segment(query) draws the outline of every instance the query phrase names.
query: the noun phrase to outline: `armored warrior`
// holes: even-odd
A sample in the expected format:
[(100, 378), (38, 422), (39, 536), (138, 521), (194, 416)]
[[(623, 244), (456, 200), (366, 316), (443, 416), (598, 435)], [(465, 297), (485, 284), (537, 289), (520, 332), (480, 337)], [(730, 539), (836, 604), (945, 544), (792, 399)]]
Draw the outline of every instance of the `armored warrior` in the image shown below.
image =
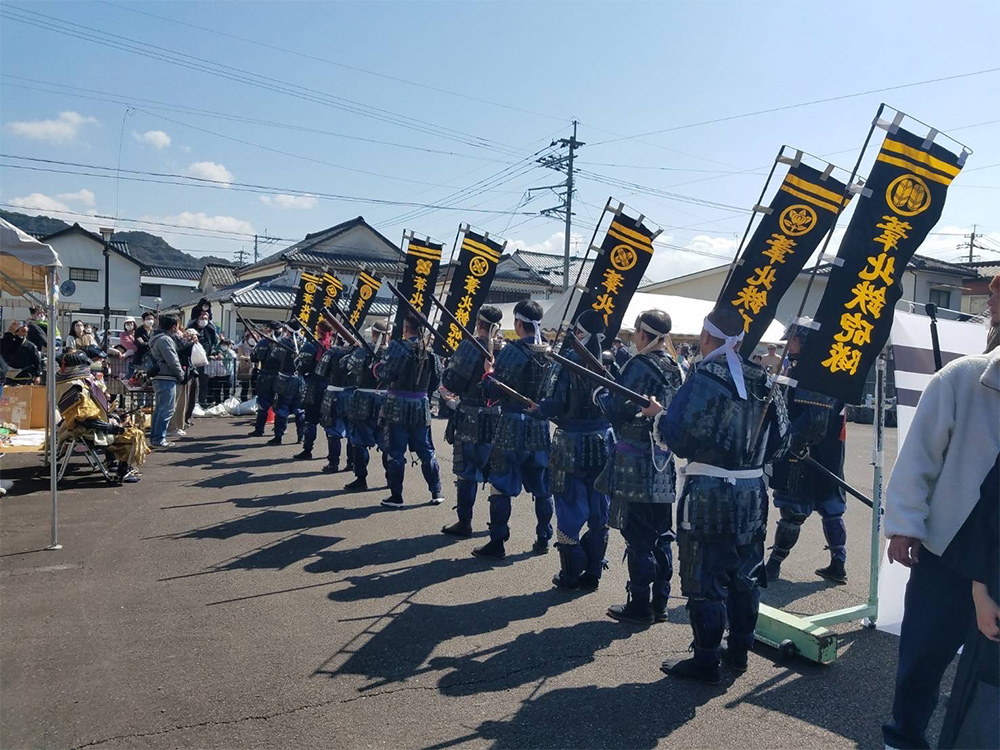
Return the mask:
[[(842, 488), (800, 459), (807, 455), (842, 479), (844, 475), (845, 447), (845, 423), (844, 404), (832, 398), (794, 386), (787, 393), (788, 413), (791, 424), (790, 455), (774, 464), (770, 484), (774, 494), (773, 503), (780, 513), (771, 554), (766, 566), (768, 580), (778, 580), (781, 565), (798, 539), (802, 525), (813, 511), (819, 513), (831, 560), (830, 566), (815, 570), (816, 574), (836, 584), (846, 584), (846, 550), (847, 532), (843, 516), (846, 509), (846, 495)], [(811, 328), (806, 325), (797, 324), (788, 331), (787, 356), (793, 366)]]
[[(672, 519), (676, 488), (676, 472), (673, 454), (654, 443), (651, 435), (652, 419), (643, 415), (637, 405), (620, 395), (601, 390), (598, 399), (613, 427), (617, 441), (611, 463), (604, 475), (611, 495), (611, 526), (619, 528), (626, 543), (626, 556), (629, 576), (626, 604), (609, 607), (608, 615), (617, 620), (645, 625), (667, 621), (667, 606), (673, 569), (671, 543), (675, 539)], [(682, 382), (680, 368), (664, 348), (672, 320), (667, 313), (657, 310), (642, 312), (637, 320), (633, 340), (640, 351), (624, 364), (618, 382), (635, 392), (652, 396), (666, 409)]]
[(311, 460), (319, 424), (323, 424), (327, 440), (328, 451), (327, 466), (323, 470), (338, 471), (341, 453), (341, 440), (345, 437), (346, 427), (335, 411), (330, 418), (323, 420), (322, 409), (328, 386), (339, 386), (337, 374), (340, 360), (348, 350), (342, 346), (337, 346), (332, 327), (326, 320), (320, 320), (317, 326), (317, 342), (310, 341), (303, 346), (297, 359), (297, 371), (305, 383), (303, 399), (304, 431), (302, 451), (292, 457), (298, 460)]
[[(604, 566), (609, 533), (608, 529), (609, 495), (594, 486), (615, 444), (611, 426), (592, 395), (592, 390), (580, 375), (569, 372), (558, 362), (551, 366), (538, 410), (556, 424), (550, 455), (551, 482), (555, 501), (557, 546), (560, 557), (560, 571), (553, 579), (553, 584), (559, 588), (597, 590)], [(576, 318), (574, 335), (598, 362), (602, 351), (601, 343), (606, 326), (602, 314), (587, 308)], [(581, 356), (573, 349), (563, 355), (571, 361), (582, 363)], [(588, 530), (580, 536), (585, 522)]]
[(694, 658), (663, 663), (662, 672), (715, 685), (721, 681), (719, 651), (728, 618), (729, 632), (725, 660), (737, 673), (747, 670), (747, 651), (752, 647), (759, 606), (758, 580), (763, 574), (763, 546), (766, 528), (767, 499), (762, 467), (786, 449), (788, 421), (782, 398), (770, 399), (767, 374), (761, 366), (742, 360), (737, 352), (743, 337), (743, 319), (733, 307), (714, 308), (705, 320), (699, 343), (704, 359), (674, 396), (665, 412), (654, 398), (642, 413), (655, 417), (653, 433), (656, 440), (679, 457), (688, 459), (677, 515), (681, 583), (694, 635)]
[(298, 345), (297, 332), (291, 328), (286, 327), (285, 334), (280, 340), (282, 345), (273, 347), (271, 351), (272, 358), (276, 354), (279, 361), (277, 375), (274, 386), (275, 400), (273, 409), (274, 413), (274, 436), (266, 445), (280, 445), (288, 424), (289, 417), (294, 418), (298, 444), (303, 441), (304, 416), (302, 409), (302, 400), (304, 388), (304, 382), (296, 369)]
[[(488, 478), (488, 466), (499, 410), (497, 405), (488, 405), (483, 382), (487, 357), (473, 341), (463, 340), (452, 355), (442, 375), (442, 386), (459, 397), (460, 403), (450, 419), (446, 434), (454, 449), (453, 466), (456, 479), (457, 507), (458, 522), (442, 527), (442, 533), (463, 537), (471, 537), (473, 512), (478, 485)], [(479, 310), (475, 335), (487, 350), (492, 350), (493, 336), (499, 329), (502, 313), (497, 307), (485, 306)]]
[[(345, 381), (350, 395), (348, 411), (348, 440), (355, 479), (344, 487), (349, 491), (363, 491), (368, 489), (368, 468), (370, 457), (370, 449), (377, 445), (377, 425), (384, 397), (376, 389), (378, 382), (374, 372), (376, 361), (364, 346), (358, 346), (342, 361), (346, 371)], [(370, 331), (373, 348), (377, 354), (381, 352), (390, 330), (384, 322), (378, 321), (373, 324)]]
[[(493, 493), (490, 497), (490, 541), (472, 553), (481, 558), (502, 559), (506, 556), (505, 544), (509, 537), (509, 520), (511, 512), (511, 499), (525, 489), (533, 496), (536, 516), (536, 539), (532, 549), (538, 553), (547, 553), (552, 535), (553, 500), (550, 489), (548, 468), (550, 443), (549, 424), (540, 413), (507, 398), (501, 402), (501, 413), (495, 433), (489, 468)], [(539, 304), (531, 300), (521, 300), (514, 308), (514, 329), (519, 339), (505, 346), (496, 357), (490, 372), (495, 379), (537, 404), (548, 368), (544, 353), (549, 349), (542, 341), (539, 323), (543, 312)], [(502, 398), (502, 391), (487, 378), (487, 392), (493, 398)]]
[(421, 322), (410, 314), (404, 318), (402, 329), (403, 340), (395, 340), (389, 345), (385, 358), (375, 373), (389, 389), (383, 409), (383, 439), (384, 463), (391, 496), (381, 502), (382, 506), (394, 508), (402, 507), (404, 503), (402, 492), (407, 449), (414, 451), (420, 460), (423, 475), (431, 495), (430, 503), (435, 506), (443, 502), (439, 465), (435, 455), (430, 430), (430, 412), (429, 393), (436, 389), (439, 383), (438, 363), (421, 333)]
[[(251, 353), (251, 361), (255, 364), (259, 363), (261, 367), (256, 387), (257, 412), (254, 430), (248, 435), (254, 437), (263, 437), (269, 409), (273, 406), (275, 399), (275, 387), (281, 365), (284, 360), (284, 354), (280, 345), (270, 338), (261, 338), (255, 346)], [(270, 321), (267, 325), (274, 337), (281, 328), (281, 324), (276, 321)]]

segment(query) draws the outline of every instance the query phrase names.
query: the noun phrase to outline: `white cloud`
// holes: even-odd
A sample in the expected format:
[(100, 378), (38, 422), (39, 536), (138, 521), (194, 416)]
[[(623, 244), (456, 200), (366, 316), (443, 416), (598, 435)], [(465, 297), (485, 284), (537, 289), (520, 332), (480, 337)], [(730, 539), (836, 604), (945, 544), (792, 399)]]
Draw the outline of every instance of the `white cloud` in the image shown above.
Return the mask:
[(143, 133), (133, 132), (133, 138), (138, 141), (149, 145), (157, 150), (161, 150), (170, 146), (172, 141), (169, 135), (165, 132), (161, 130), (151, 130)]
[[(521, 240), (510, 240), (508, 244), (510, 251), (520, 250), (550, 254), (563, 254), (565, 247), (565, 232), (557, 232), (543, 242), (531, 243)], [(571, 255), (585, 255), (587, 238), (577, 233), (571, 233)]]
[(58, 213), (71, 211), (70, 207), (64, 203), (54, 198), (41, 193), (33, 193), (23, 197), (16, 197), (12, 198), (7, 202), (11, 205), (22, 209), (27, 213), (31, 214), (44, 213)]
[(95, 206), (95, 194), (91, 191), (86, 189), (82, 189), (74, 193), (70, 193), (58, 194), (56, 197), (60, 200), (69, 203), (75, 203), (90, 207)]
[(93, 117), (84, 116), (74, 111), (67, 111), (59, 113), (55, 119), (30, 121), (17, 121), (8, 123), (7, 130), (13, 134), (36, 140), (60, 144), (70, 143), (76, 140), (82, 128), (87, 125), (98, 125), (98, 120)]
[(233, 217), (220, 215), (210, 216), (202, 212), (185, 212), (176, 215), (166, 216), (142, 216), (141, 221), (158, 222), (199, 229), (227, 232), (236, 232), (252, 234), (256, 231), (250, 222)]
[(233, 182), (233, 175), (224, 165), (212, 162), (196, 162), (189, 165), (185, 171), (188, 176), (229, 184)]
[(645, 275), (654, 282), (674, 278), (724, 264), (735, 254), (738, 242), (735, 238), (721, 237), (714, 237), (707, 235), (697, 235), (682, 245), (671, 236), (661, 234), (654, 243), (654, 253)]
[(284, 194), (278, 194), (273, 196), (264, 195), (260, 196), (260, 201), (267, 205), (274, 205), (283, 208), (295, 210), (309, 210), (317, 206), (318, 201), (314, 196), (306, 195), (299, 196)]

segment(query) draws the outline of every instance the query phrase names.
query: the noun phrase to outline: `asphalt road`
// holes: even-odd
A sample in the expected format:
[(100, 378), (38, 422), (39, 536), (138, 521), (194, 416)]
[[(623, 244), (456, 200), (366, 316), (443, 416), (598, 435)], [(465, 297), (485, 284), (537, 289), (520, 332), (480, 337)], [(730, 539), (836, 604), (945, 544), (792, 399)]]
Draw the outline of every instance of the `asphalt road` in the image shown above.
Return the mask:
[[(492, 566), (469, 555), (485, 532), (485, 501), (476, 510), (477, 540), (456, 540), (438, 533), (453, 517), (454, 486), (446, 482), (447, 505), (431, 508), (417, 468), (407, 469), (407, 508), (387, 511), (378, 506), (385, 489), (345, 495), (348, 474), (319, 474), (322, 461), (292, 462), (293, 445), (271, 448), (247, 437), (245, 423), (204, 419), (176, 448), (151, 455), (140, 484), (112, 489), (77, 470), (61, 494), (61, 552), (38, 551), (48, 542), (48, 496), (23, 459), (4, 458), (4, 475), (19, 482), (2, 502), (0, 744), (3, 748), (332, 747), (648, 748), (667, 743), (683, 747), (783, 748), (881, 746), (879, 726), (890, 708), (897, 638), (854, 625), (841, 627), (841, 656), (834, 665), (776, 664), (773, 651), (760, 646), (747, 674), (716, 689), (669, 680), (657, 670), (662, 659), (685, 654), (691, 639), (682, 599), (671, 601), (670, 622), (641, 630), (613, 622), (603, 612), (624, 597), (623, 543), (613, 531), (607, 574), (598, 593), (572, 596), (551, 587), (558, 555), (533, 556), (530, 503), (515, 500), (509, 558)], [(812, 518), (785, 568), (787, 578), (765, 593), (765, 600), (799, 612), (827, 610), (861, 602), (867, 594), (868, 511), (858, 502), (849, 505), (850, 585), (831, 588), (811, 572), (826, 561), (819, 521)], [(848, 478), (861, 487), (871, 487), (870, 428), (850, 426)], [(445, 477), (450, 477), (450, 450), (434, 422)]]

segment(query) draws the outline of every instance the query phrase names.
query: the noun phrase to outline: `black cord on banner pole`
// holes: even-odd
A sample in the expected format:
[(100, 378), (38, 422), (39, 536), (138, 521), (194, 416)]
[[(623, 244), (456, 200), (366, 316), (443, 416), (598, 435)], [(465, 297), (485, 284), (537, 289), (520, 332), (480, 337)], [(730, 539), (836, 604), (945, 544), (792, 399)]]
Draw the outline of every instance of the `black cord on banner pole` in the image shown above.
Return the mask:
[(555, 339), (556, 341), (563, 332), (564, 328), (568, 322), (566, 318), (572, 305), (574, 295), (578, 289), (581, 276), (588, 260), (602, 222), (606, 213), (610, 211), (610, 205), (613, 197), (609, 196), (594, 229), (592, 236), (580, 265), (576, 278), (572, 287), (568, 289), (569, 293), (566, 306), (560, 320), (559, 326)]
[[(879, 121), (886, 105), (881, 103), (876, 114), (871, 123), (869, 130), (850, 176), (845, 187), (843, 198), (837, 208), (830, 230), (825, 239), (819, 254), (810, 274), (806, 289), (794, 320), (793, 325), (802, 315), (815, 277), (825, 255), (835, 230), (837, 220), (843, 212), (848, 202), (849, 197), (862, 162)], [(787, 359), (787, 346), (785, 358)]]
[[(454, 263), (456, 250), (460, 245), (459, 238), (462, 237), (464, 243), (464, 234), (471, 228), (469, 224), (460, 222), (456, 235), (446, 271), (444, 284), (442, 290), (446, 300), (450, 290), (450, 285), (453, 279), (455, 270), (451, 265)], [(437, 317), (436, 325), (440, 326), (442, 322), (442, 315), (440, 311)]]
[[(744, 248), (746, 242), (758, 213), (756, 210), (752, 210), (745, 230), (720, 291), (720, 296), (726, 288), (741, 258)], [(754, 207), (761, 206), (777, 166), (783, 156), (786, 146), (784, 143), (780, 148), (771, 167), (764, 184), (759, 197)]]

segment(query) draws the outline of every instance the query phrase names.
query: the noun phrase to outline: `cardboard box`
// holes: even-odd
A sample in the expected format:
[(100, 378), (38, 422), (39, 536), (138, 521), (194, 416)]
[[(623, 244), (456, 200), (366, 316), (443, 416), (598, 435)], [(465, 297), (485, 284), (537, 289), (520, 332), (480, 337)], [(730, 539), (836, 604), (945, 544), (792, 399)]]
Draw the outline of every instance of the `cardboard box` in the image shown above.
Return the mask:
[(21, 430), (28, 429), (44, 429), (46, 425), (46, 388), (41, 385), (25, 385), (15, 386), (5, 385), (0, 400), (0, 422), (10, 422)]

